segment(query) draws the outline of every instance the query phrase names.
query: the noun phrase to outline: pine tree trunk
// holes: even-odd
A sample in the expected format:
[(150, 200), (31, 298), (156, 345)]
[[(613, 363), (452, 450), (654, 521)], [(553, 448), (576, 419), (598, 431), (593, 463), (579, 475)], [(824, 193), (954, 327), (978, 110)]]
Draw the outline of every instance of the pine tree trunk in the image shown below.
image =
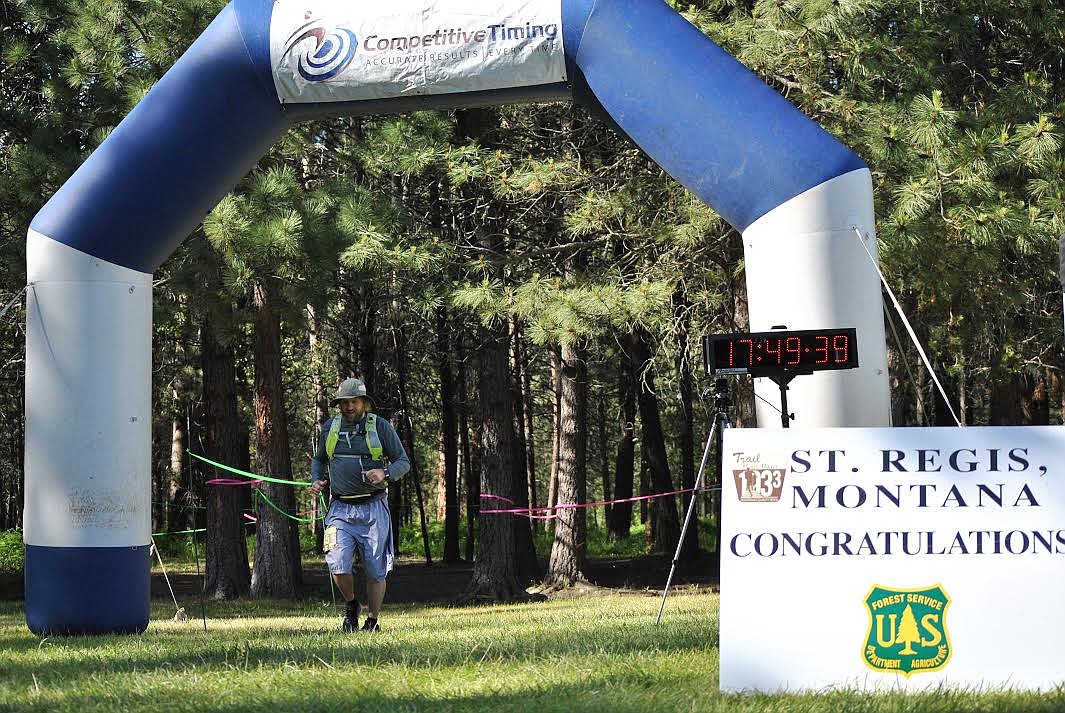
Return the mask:
[(377, 361), (376, 328), (378, 305), (378, 299), (373, 288), (368, 285), (360, 285), (361, 298), (359, 302), (360, 317), (358, 322), (359, 328), (358, 334), (359, 356), (359, 373), (366, 386), (368, 394), (377, 394)]
[(552, 395), (552, 449), (548, 499), (547, 506), (552, 507), (558, 503), (558, 474), (561, 431), (561, 382), (562, 376), (560, 363), (561, 359), (558, 350), (553, 348), (549, 353), (551, 369)]
[(465, 492), (466, 514), (466, 534), (464, 556), (467, 562), (474, 560), (476, 537), (475, 523), (479, 520), (480, 488), (480, 463), (474, 459), (470, 441), (469, 407), (468, 400), (470, 391), (467, 385), (467, 372), (465, 366), (465, 356), (464, 341), (460, 332), (457, 346), (458, 356), (457, 360), (458, 424), (461, 462), (466, 486)]
[[(444, 522), (444, 541), (442, 559), (446, 564), (460, 561), (460, 531), (461, 511), (459, 497), (459, 445), (458, 440), (459, 408), (455, 371), (453, 365), (453, 351), (456, 346), (451, 337), (452, 322), (445, 306), (436, 310), (436, 353), (437, 370), (440, 381), (440, 436), (438, 483), (438, 507), (437, 520)], [(450, 185), (442, 181), (430, 181), (428, 186), (430, 223), (435, 233), (456, 238), (453, 219), (455, 202), (443, 200), (441, 192), (450, 190)]]
[[(639, 439), (640, 447), (639, 496), (644, 497), (651, 494), (650, 468), (646, 444), (642, 437)], [(641, 524), (647, 524), (647, 541), (653, 543), (654, 539), (653, 532), (654, 527), (653, 516), (650, 511), (648, 500), (644, 499), (639, 502), (639, 516)]]
[[(12, 354), (12, 360), (6, 377), (0, 385), (8, 395), (11, 420), (3, 425), (2, 431), (6, 434), (6, 451), (0, 459), (0, 508), (3, 514), (0, 520), (0, 529), (7, 530), (14, 529), (22, 525), (24, 503), (22, 489), (24, 481), (25, 401), (25, 364)], [(16, 339), (12, 339), (12, 349), (22, 349), (21, 345), (15, 346)], [(19, 319), (16, 314), (8, 313), (13, 322)]]
[[(167, 502), (168, 507), (167, 520), (168, 529), (175, 530), (196, 528), (195, 505), (200, 502), (192, 482), (192, 474), (186, 465), (186, 455), (190, 434), (186, 431), (189, 418), (188, 404), (192, 401), (189, 391), (189, 384), (183, 367), (190, 367), (186, 346), (194, 342), (193, 327), (186, 314), (180, 321), (179, 336), (174, 347), (174, 357), (179, 369), (171, 388), (171, 410), (172, 414)], [(178, 306), (187, 308), (185, 296), (179, 296)]]
[(451, 359), (451, 349), (448, 334), (448, 322), (446, 313), (441, 309), (437, 315), (438, 372), (441, 386), (441, 483), (443, 490), (443, 503), (444, 539), (443, 562), (455, 562), (460, 559), (459, 540), (460, 511), (458, 493), (457, 397)]
[[(615, 498), (619, 500), (627, 500), (633, 496), (635, 451), (634, 434), (636, 415), (636, 398), (635, 379), (632, 374), (631, 361), (627, 354), (622, 353), (615, 361), (617, 365), (619, 402), (618, 425), (618, 435), (614, 470)], [(615, 541), (629, 538), (633, 511), (633, 502), (619, 502), (611, 508), (608, 519), (609, 537)]]
[(891, 387), (891, 418), (894, 425), (902, 425), (911, 423), (911, 417), (915, 420), (913, 413), (913, 404), (910, 395), (910, 386), (908, 377), (905, 373), (905, 355), (899, 349), (894, 339), (894, 333), (890, 332), (891, 336), (888, 342), (887, 353)]
[[(153, 466), (150, 473), (152, 498), (151, 503), (152, 531), (169, 531), (168, 521), (170, 508), (169, 499), (169, 454), (167, 453), (165, 463), (160, 455), (158, 462), (155, 455), (164, 453), (169, 446), (169, 441), (172, 437), (172, 425), (168, 423), (162, 424), (153, 420), (151, 431), (152, 444), (151, 449)], [(163, 435), (165, 425), (165, 440)]]
[[(532, 400), (528, 390), (528, 370), (525, 358), (524, 341), (519, 323), (512, 319), (511, 324), (511, 366), (514, 397), (515, 429), (518, 450), (521, 455), (519, 462), (521, 469), (521, 481), (518, 485), (523, 491), (521, 508), (536, 505), (536, 495), (535, 472), (530, 456), (533, 447), (532, 420), (531, 416)], [(528, 521), (530, 526), (530, 539), (532, 521)]]
[[(482, 347), (478, 350), (479, 366), (478, 387), (480, 399), (481, 433), (481, 473), (483, 492), (515, 501), (514, 483), (515, 460), (512, 407), (508, 379), (508, 330), (505, 325), (482, 330)], [(514, 522), (510, 515), (488, 515), (479, 516), (479, 539), (476, 562), (471, 579), (463, 599), (470, 600), (512, 601), (526, 598), (526, 594), (519, 581)], [(501, 501), (492, 499), (490, 509), (495, 509)]]
[[(693, 383), (689, 345), (689, 305), (682, 286), (674, 293), (675, 322), (677, 326), (676, 335), (676, 367), (679, 385), (679, 436), (681, 456), (681, 487), (687, 491), (695, 487), (694, 419), (692, 413), (693, 393)], [(680, 554), (682, 559), (690, 561), (699, 555), (698, 532), (698, 522), (693, 520), (690, 524)], [(682, 499), (684, 514), (688, 510), (693, 499), (702, 497), (697, 493), (686, 493)]]
[[(254, 394), (256, 446), (256, 468), (258, 473), (286, 480), (292, 479), (286, 417), (283, 401), (280, 319), (274, 297), (266, 283), (257, 282), (254, 289), (255, 314), (253, 356), (255, 369)], [(259, 497), (255, 555), (252, 575), (251, 594), (255, 597), (294, 598), (301, 579), (297, 524)], [(294, 486), (263, 482), (258, 488), (281, 511), (291, 514), (295, 512)]]
[[(322, 377), (322, 359), (319, 335), (322, 329), (322, 321), (319, 316), (319, 311), (313, 304), (308, 304), (306, 308), (308, 317), (308, 345), (311, 362), (311, 382), (314, 395), (314, 426), (310, 447), (311, 453), (315, 450), (325, 424), (329, 418), (329, 403)], [(319, 554), (323, 553), (324, 535), (324, 514), (321, 510), (324, 498), (311, 503), (311, 521), (309, 525), (315, 544), (315, 553)]]
[[(354, 279), (346, 269), (342, 269), (339, 278), (341, 286), (341, 314), (336, 318), (340, 328), (336, 330), (338, 341), (336, 346), (337, 352), (338, 381), (354, 376), (363, 380), (368, 392), (372, 395), (377, 393), (375, 379), (377, 364), (377, 350), (376, 339), (378, 308), (377, 297), (372, 286)], [(347, 286), (348, 279), (357, 285), (354, 289)]]
[[(207, 492), (207, 510), (204, 595), (213, 599), (227, 600), (246, 596), (251, 588), (243, 513), (247, 503), (247, 487), (208, 487)], [(238, 409), (235, 372), (232, 351), (224, 348), (217, 338), (211, 319), (207, 316), (201, 328), (201, 365), (203, 377), (203, 397), (205, 417), (206, 457), (241, 470), (248, 470), (248, 451), (245, 440), (240, 437), (243, 428)]]
[[(558, 481), (559, 502), (563, 503), (582, 504), (587, 502), (586, 446), (587, 440), (587, 389), (586, 366), (582, 351), (574, 346), (563, 346), (561, 354), (562, 368), (560, 395), (560, 427)], [(554, 536), (546, 581), (555, 587), (568, 587), (586, 578), (585, 573), (587, 561), (587, 521), (585, 508), (559, 509), (556, 514)]]
[(914, 359), (918, 370), (915, 385), (915, 402), (916, 426), (924, 426), (928, 424), (927, 404), (925, 396), (925, 390), (926, 386), (931, 386), (930, 382), (926, 382), (924, 375), (924, 366), (919, 357)]
[[(611, 507), (607, 520), (610, 540), (625, 540), (630, 536), (633, 513), (633, 503), (629, 500), (634, 496), (635, 472), (636, 376), (632, 369), (632, 359), (625, 345), (627, 337), (621, 336), (619, 347), (615, 347), (613, 361), (617, 369), (618, 399), (618, 428), (614, 467), (615, 500), (623, 501)], [(629, 278), (635, 277), (631, 261), (623, 259), (631, 252), (623, 239), (614, 239), (611, 245), (615, 263), (623, 266), (623, 275)], [(645, 505), (641, 501), (641, 522)]]
[(603, 498), (607, 503), (604, 507), (604, 527), (609, 522), (611, 506), (608, 502), (613, 499), (608, 460), (608, 444), (604, 394), (600, 391), (596, 402), (596, 426), (598, 446), (597, 450), (599, 471), (602, 484)]
[(528, 486), (528, 502), (531, 507), (536, 507), (538, 503), (535, 461), (535, 437), (533, 416), (535, 401), (531, 386), (531, 378), (529, 365), (528, 348), (525, 340), (519, 337), (519, 356), (520, 382), (522, 398), (522, 409), (525, 437), (525, 463)]
[[(515, 502), (519, 497), (515, 490), (516, 461), (513, 404), (509, 374), (509, 333), (505, 323), (480, 330), (477, 377), (480, 420), (478, 463), (480, 493), (498, 496)], [(519, 562), (513, 517), (505, 515), (482, 515), (478, 514), (478, 542), (476, 562), (464, 599), (507, 601), (527, 598), (519, 579)], [(462, 138), (484, 141), (492, 128), (498, 127), (498, 115), (493, 109), (470, 109), (457, 112), (457, 132)], [(466, 230), (475, 236), (486, 255), (500, 256), (505, 250), (499, 231), (485, 226), (483, 215), (467, 216)], [(492, 199), (471, 186), (466, 197), (479, 206), (486, 205)], [(504, 266), (489, 264), (490, 276), (494, 279), (504, 278)], [(492, 510), (507, 501), (490, 500)], [(467, 492), (474, 492), (471, 482)]]
[(1034, 377), (1029, 377), (1026, 381), (1029, 386), (1029, 390), (1023, 404), (1024, 422), (1029, 425), (1050, 425), (1050, 406), (1047, 380), (1045, 371), (1039, 370)]
[[(188, 516), (189, 511), (187, 507), (184, 463), (185, 455), (185, 427), (179, 418), (173, 418), (171, 424), (170, 454), (169, 463), (169, 478), (167, 492), (168, 513), (167, 518), (167, 528), (173, 530), (186, 529), (190, 527), (192, 523)], [(172, 394), (177, 407), (178, 395), (175, 390)]]
[[(411, 470), (405, 479), (413, 489), (418, 510), (423, 543), (423, 551), (427, 567), (432, 565), (432, 560), (425, 511), (425, 504), (421, 484), (421, 476), (418, 457), (415, 448), (416, 436), (411, 415), (412, 406), (409, 400), (407, 388), (407, 351), (406, 334), (399, 322), (401, 307), (397, 299), (393, 304), (392, 330), (397, 382), (400, 397), (399, 411), (402, 416), (398, 420), (399, 433), (403, 439), (411, 465)], [(395, 551), (398, 555), (399, 528), (395, 528), (393, 534), (396, 544)]]
[[(435, 508), (435, 516), (437, 522), (445, 523), (446, 528), (447, 508), (447, 489), (444, 434), (442, 429), (437, 440), (437, 462)], [(444, 407), (442, 403), (441, 410), (443, 411)]]
[[(1065, 423), (1065, 384), (1060, 372), (1056, 370), (1048, 368), (1045, 372), (1050, 383), (1050, 393), (1057, 396), (1061, 423)], [(1048, 395), (1048, 402), (1052, 399)]]
[[(510, 367), (508, 374), (508, 390), (511, 400), (511, 411), (514, 417), (513, 430), (515, 435), (514, 454), (513, 488), (515, 508), (526, 508), (530, 507), (528, 472), (525, 459), (526, 445), (524, 438), (520, 436), (524, 430), (524, 398), (521, 386), (519, 350), (517, 345), (521, 342), (520, 330), (516, 324), (512, 324)], [(532, 533), (532, 520), (526, 517), (514, 517), (512, 521), (515, 533), (515, 550), (519, 583), (526, 584), (540, 580), (541, 573)]]
[[(515, 535), (515, 554), (517, 565), (517, 574), (519, 583), (523, 586), (541, 580), (541, 571), (532, 531), (532, 520), (527, 517), (512, 517), (512, 524)], [(528, 499), (526, 473), (521, 451), (517, 449), (517, 454), (514, 460), (513, 483), (514, 500), (517, 508), (522, 509), (530, 507)]]
[[(23, 504), (22, 485), (24, 481), (24, 418), (16, 418), (12, 428), (6, 429), (8, 446), (5, 462), (7, 467), (3, 470), (6, 474), (3, 490), (0, 497), (4, 504), (4, 515), (1, 527), (6, 530), (14, 529), (23, 522)], [(25, 414), (24, 387), (13, 388), (18, 404), (18, 413)], [(24, 382), (24, 370), (16, 369), (13, 378), (20, 384)]]
[[(638, 328), (629, 338), (634, 368), (637, 374), (643, 374), (637, 399), (640, 416), (642, 441), (650, 473), (650, 485), (653, 493), (664, 493), (672, 491), (674, 487), (670, 474), (658, 402), (654, 389), (654, 377), (651, 367), (651, 353), (647, 343), (647, 334)], [(664, 495), (654, 499), (649, 507), (653, 509), (653, 545), (656, 552), (673, 553), (679, 540), (680, 526), (674, 495)]]

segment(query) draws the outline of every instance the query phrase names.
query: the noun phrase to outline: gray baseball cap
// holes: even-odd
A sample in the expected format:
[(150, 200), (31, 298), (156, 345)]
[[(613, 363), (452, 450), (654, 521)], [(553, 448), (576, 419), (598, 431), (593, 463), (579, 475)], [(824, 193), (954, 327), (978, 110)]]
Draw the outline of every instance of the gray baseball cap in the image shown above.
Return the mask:
[(369, 403), (369, 407), (371, 410), (375, 407), (373, 399), (368, 395), (363, 381), (356, 378), (349, 378), (341, 382), (337, 389), (335, 396), (331, 402), (331, 406), (335, 406), (342, 400), (358, 398), (365, 398)]

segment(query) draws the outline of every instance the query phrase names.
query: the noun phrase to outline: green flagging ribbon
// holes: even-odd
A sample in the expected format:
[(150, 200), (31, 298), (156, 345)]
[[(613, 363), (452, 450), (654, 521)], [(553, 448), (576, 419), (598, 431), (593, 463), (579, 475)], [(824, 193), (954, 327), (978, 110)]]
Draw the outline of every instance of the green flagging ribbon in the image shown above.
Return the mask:
[(306, 487), (312, 484), (307, 481), (298, 481), (279, 479), (257, 474), (247, 472), (210, 460), (191, 451), (187, 451), (192, 457), (226, 471), (252, 479), (264, 481), (273, 483)]
[[(311, 522), (325, 519), (325, 508), (324, 497), (319, 495), (320, 504), (322, 508), (322, 516), (311, 518), (303, 518), (287, 513), (260, 490), (255, 492), (272, 508), (283, 515), (298, 522)], [(163, 532), (152, 533), (152, 536), (164, 536), (182, 534), (190, 534), (206, 532), (206, 528), (177, 531)], [(255, 523), (248, 522), (244, 525), (250, 525)]]
[[(214, 461), (188, 450), (187, 453), (194, 458), (231, 473), (255, 480), (287, 485), (310, 487), (311, 482), (280, 479), (243, 471)], [(255, 492), (272, 508), (286, 517), (299, 522), (311, 522), (325, 518), (325, 508), (324, 497), (319, 494), (319, 498), (322, 508), (323, 516), (312, 518), (302, 518), (288, 513), (273, 502), (260, 488)], [(205, 530), (191, 530), (186, 532), (202, 532)], [(185, 533), (155, 533), (159, 534), (187, 534)]]
[(286, 517), (293, 520), (306, 523), (325, 519), (324, 499), (321, 495), (319, 496), (323, 507), (323, 513), (320, 517), (308, 518), (304, 518), (288, 513), (282, 509), (260, 490), (256, 490), (256, 493), (272, 508)]

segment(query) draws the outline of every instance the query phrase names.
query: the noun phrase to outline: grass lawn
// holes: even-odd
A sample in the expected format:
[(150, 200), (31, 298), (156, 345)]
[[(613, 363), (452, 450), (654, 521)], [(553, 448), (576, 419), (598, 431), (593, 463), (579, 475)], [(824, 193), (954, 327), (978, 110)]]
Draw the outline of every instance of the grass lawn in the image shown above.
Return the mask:
[(208, 630), (205, 634), (197, 605), (191, 605), (189, 622), (173, 623), (173, 601), (154, 599), (151, 624), (145, 635), (37, 639), (25, 627), (21, 602), (0, 602), (0, 711), (383, 711), (609, 711), (916, 711), (1065, 712), (1065, 688), (1042, 694), (944, 692), (918, 695), (879, 695), (838, 692), (815, 695), (721, 695), (717, 690), (717, 594), (701, 592), (670, 595), (662, 625), (653, 624), (659, 601), (655, 595), (608, 594), (556, 599), (539, 603), (461, 608), (387, 604), (381, 634), (341, 634), (331, 603), (249, 601), (209, 604)]

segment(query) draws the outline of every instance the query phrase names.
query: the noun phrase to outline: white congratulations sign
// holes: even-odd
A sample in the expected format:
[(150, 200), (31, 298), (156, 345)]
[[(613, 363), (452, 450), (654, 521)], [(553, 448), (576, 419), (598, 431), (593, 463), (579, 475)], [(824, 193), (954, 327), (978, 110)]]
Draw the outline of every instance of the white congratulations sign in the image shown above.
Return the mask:
[(489, 90), (564, 82), (566, 78), (560, 0), (512, 0), (508, 2), (473, 2), (469, 0), (392, 0), (382, 4), (353, 3), (348, 0), (314, 0), (304, 4), (288, 0), (275, 3), (270, 30), (271, 61), (277, 93), (282, 102), (337, 102)]
[(1065, 427), (1017, 427), (1007, 428), (791, 429), (729, 429), (724, 432), (720, 640), (720, 687), (724, 690), (804, 690), (840, 687), (871, 689), (923, 689), (944, 686), (1050, 689), (1065, 681)]

